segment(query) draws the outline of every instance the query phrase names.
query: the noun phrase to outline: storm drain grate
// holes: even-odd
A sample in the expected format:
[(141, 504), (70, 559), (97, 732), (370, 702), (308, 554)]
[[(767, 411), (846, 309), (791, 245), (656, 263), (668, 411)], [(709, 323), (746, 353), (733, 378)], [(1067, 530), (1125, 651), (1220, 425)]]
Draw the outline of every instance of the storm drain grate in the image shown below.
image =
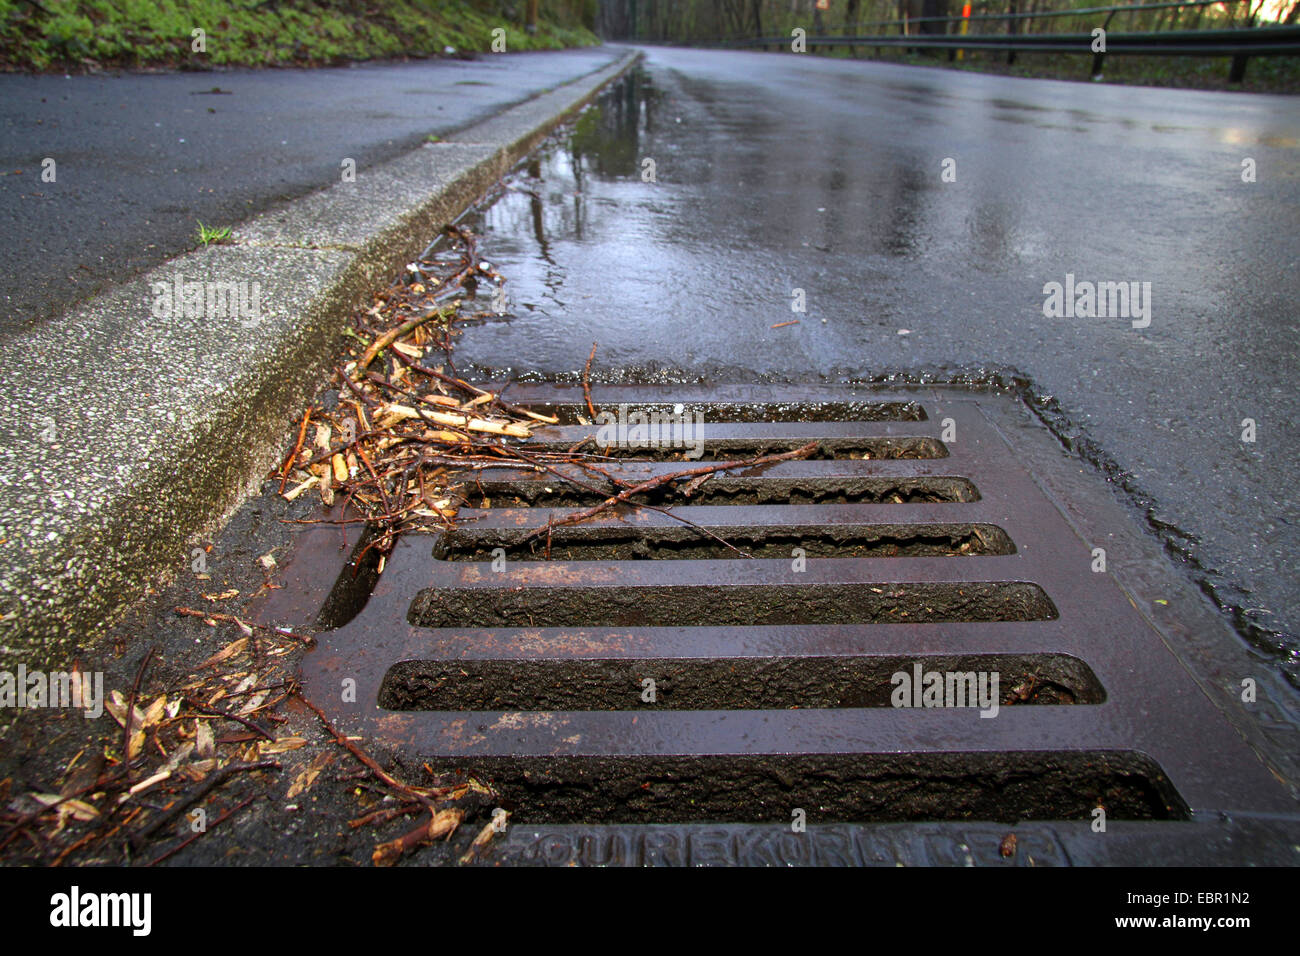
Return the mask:
[[(550, 544), (529, 534), (604, 497), (544, 473), (507, 469), (467, 478), (456, 531), (401, 540), (360, 614), (322, 638), (303, 669), (308, 693), (353, 733), (381, 741), (439, 770), (479, 774), (496, 784), (517, 824), (536, 825), (535, 837), (619, 846), (619, 824), (686, 824), (736, 840), (735, 825), (772, 824), (778, 837), (798, 818), (833, 828), (883, 821), (1096, 821), (1099, 806), (1110, 820), (1184, 821), (1213, 810), (1287, 815), (1295, 806), (1239, 734), (1199, 689), (1109, 575), (1093, 571), (1091, 551), (987, 418), (980, 403), (1008, 398), (945, 397), (941, 408), (910, 398), (855, 392), (850, 398), (803, 405), (750, 392), (754, 401), (713, 401), (697, 389), (599, 388), (601, 408), (700, 416), (698, 458), (685, 458), (681, 433), (664, 448), (587, 445), (612, 475), (636, 481), (709, 462), (784, 451), (818, 441), (818, 456), (715, 475), (687, 498), (679, 482), (642, 499), (677, 514), (629, 507), (550, 532)], [(535, 385), (511, 400), (556, 413), (562, 424), (536, 431), (534, 442), (566, 449), (592, 435), (578, 389)], [(355, 701), (339, 701), (346, 682), (355, 682)]]

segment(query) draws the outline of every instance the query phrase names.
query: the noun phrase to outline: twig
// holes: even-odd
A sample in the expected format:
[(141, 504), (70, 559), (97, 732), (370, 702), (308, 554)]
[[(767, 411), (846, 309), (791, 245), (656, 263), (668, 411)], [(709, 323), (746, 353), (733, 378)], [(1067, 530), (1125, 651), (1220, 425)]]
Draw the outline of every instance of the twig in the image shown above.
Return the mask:
[(307, 635), (301, 635), (284, 628), (243, 620), (233, 615), (178, 606), (174, 610), (177, 615), (195, 617), (239, 625), (262, 630), (298, 641), (309, 647), (315, 645), (315, 638)]
[(95, 830), (84, 835), (83, 837), (67, 847), (49, 864), (51, 868), (60, 866), (66, 857), (89, 842), (95, 839), (99, 835)]
[(265, 729), (251, 720), (235, 714), (202, 705), (190, 697), (186, 697), (185, 701), (191, 708), (207, 715), (237, 722), (256, 734), (270, 741), (274, 741), (275, 737)]
[(129, 787), (130, 781), (130, 764), (131, 760), (129, 747), (134, 723), (134, 713), (140, 685), (145, 671), (154, 655), (155, 650), (152, 646), (148, 651), (136, 673), (124, 719), (122, 754), (125, 782)]
[(162, 828), (177, 818), (188, 808), (203, 799), (217, 787), (222, 785), (237, 773), (272, 769), (281, 770), (281, 764), (274, 760), (265, 760), (254, 763), (232, 763), (211, 774), (197, 787), (188, 794), (180, 797), (176, 803), (131, 838), (130, 843), (133, 849), (138, 847)]
[(147, 867), (152, 867), (165, 860), (193, 842), (251, 804), (258, 797), (254, 796), (247, 799), (232, 809), (225, 812), (212, 822), (204, 829), (197, 832), (176, 846), (146, 864)]
[(382, 769), (374, 760), (338, 731), (318, 707), (299, 692), (298, 699), (314, 712), (334, 739), (389, 787), (406, 797), (423, 805), (431, 811), (435, 812), (428, 792), (404, 784)]
[(431, 319), (436, 317), (443, 318), (452, 313), (445, 313), (440, 309), (436, 309), (423, 315), (414, 317), (404, 322), (399, 326), (382, 334), (369, 345), (356, 365), (354, 372), (358, 376), (362, 375), (378, 353), (389, 346), (399, 338), (411, 332)]
[[(345, 373), (342, 368), (336, 367), (335, 371), (339, 376), (342, 381), (352, 392), (358, 399), (371, 408), (377, 407), (380, 403), (374, 399), (362, 392), (352, 380), (350, 376)], [(396, 349), (394, 354), (401, 354)]]
[(507, 412), (551, 424), (557, 424), (558, 420), (551, 416), (544, 416), (502, 400), (499, 393), (495, 394), (479, 388), (461, 380), (425, 367), (402, 355), (399, 350), (394, 350), (394, 357), (402, 364), (414, 371), (447, 384), (459, 387), (478, 397), (491, 396), (493, 403)]
[[(753, 558), (750, 554), (739, 549), (714, 532), (668, 509), (649, 504), (637, 503), (637, 506), (658, 512), (702, 533), (745, 558)], [(563, 481), (573, 484), (600, 495), (607, 494), (604, 490), (558, 470), (519, 449), (512, 449), (516, 454)], [(578, 467), (587, 468), (600, 474), (616, 486), (626, 488), (634, 486), (632, 482), (616, 478), (597, 466), (577, 461)], [(696, 478), (686, 487), (685, 494), (689, 496), (694, 487), (711, 477), (714, 472), (709, 472)], [(550, 560), (551, 528), (552, 517), (548, 516), (546, 560)]]
[(295, 446), (286, 459), (282, 467), (281, 472), (278, 493), (283, 494), (289, 476), (292, 470), (292, 465), (300, 452), (304, 443), (308, 424), (310, 420), (313, 409), (308, 408), (302, 419)]
[(375, 866), (391, 866), (398, 862), (404, 854), (422, 845), (429, 843), (440, 837), (450, 838), (464, 818), (464, 812), (458, 809), (447, 809), (438, 811), (430, 809), (431, 819), (394, 840), (378, 845), (372, 854), (372, 861)]
[(597, 414), (592, 401), (589, 377), (591, 366), (596, 353), (598, 342), (594, 342), (584, 369), (582, 384), (587, 408), (593, 423), (596, 421)]
[(421, 812), (424, 808), (420, 804), (412, 803), (397, 807), (383, 808), (373, 811), (362, 816), (348, 821), (349, 827), (355, 829), (373, 823), (383, 823), (400, 816)]
[[(793, 451), (746, 460), (724, 462), (709, 466), (661, 475), (626, 489), (595, 506), (566, 516), (555, 524), (562, 525), (574, 524), (588, 519), (620, 503), (625, 503), (631, 496), (651, 490), (673, 481), (743, 467), (750, 467), (777, 462), (807, 458), (817, 451), (819, 443), (815, 441)], [(537, 529), (520, 539), (520, 543), (524, 543), (548, 531), (547, 527)]]
[[(18, 831), (34, 822), (46, 813), (55, 809), (63, 803), (104, 787), (111, 783), (111, 779), (101, 775), (95, 782), (63, 796), (47, 805), (43, 805), (38, 809), (28, 813), (8, 824), (4, 837), (0, 842), (0, 849), (4, 848)], [(120, 768), (113, 776), (120, 775)]]

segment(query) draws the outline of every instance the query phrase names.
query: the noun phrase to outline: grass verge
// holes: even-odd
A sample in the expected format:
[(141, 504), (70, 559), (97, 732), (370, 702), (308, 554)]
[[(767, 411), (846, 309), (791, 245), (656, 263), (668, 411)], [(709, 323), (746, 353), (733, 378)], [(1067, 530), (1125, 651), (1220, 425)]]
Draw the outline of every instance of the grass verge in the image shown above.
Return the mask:
[(553, 49), (598, 43), (596, 36), (584, 25), (594, 14), (594, 2), (579, 0), (543, 5), (551, 19), (540, 20), (536, 34), (525, 33), (522, 22), (523, 3), (447, 0), (167, 0), (0, 0), (0, 70), (77, 71), (107, 68), (162, 68), (207, 69), (218, 66), (313, 66), (368, 59), (444, 54), (448, 46), (458, 53), (490, 50), (494, 29), (503, 28), (506, 50)]

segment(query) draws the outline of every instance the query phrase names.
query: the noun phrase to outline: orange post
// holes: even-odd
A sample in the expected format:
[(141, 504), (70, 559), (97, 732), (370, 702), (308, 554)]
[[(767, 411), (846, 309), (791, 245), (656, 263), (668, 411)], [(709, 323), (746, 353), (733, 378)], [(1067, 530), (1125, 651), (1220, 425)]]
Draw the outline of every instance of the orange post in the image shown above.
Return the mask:
[[(960, 28), (960, 33), (963, 37), (968, 34), (969, 18), (971, 15), (971, 3), (966, 1), (963, 5), (961, 15), (963, 19)], [(964, 49), (957, 49), (957, 59), (960, 60), (964, 59)]]

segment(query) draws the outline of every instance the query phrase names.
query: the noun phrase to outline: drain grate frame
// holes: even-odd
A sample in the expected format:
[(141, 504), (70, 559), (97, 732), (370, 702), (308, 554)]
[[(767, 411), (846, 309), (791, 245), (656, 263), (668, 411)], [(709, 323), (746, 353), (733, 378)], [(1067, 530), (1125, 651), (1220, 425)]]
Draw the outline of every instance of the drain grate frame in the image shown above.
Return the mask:
[[(530, 779), (534, 795), (548, 765), (613, 765), (731, 758), (742, 763), (805, 753), (838, 760), (856, 754), (899, 754), (937, 766), (957, 755), (996, 761), (999, 753), (1139, 755), (1155, 768), (1155, 789), (1168, 785), (1169, 814), (1204, 821), (1218, 812), (1288, 817), (1296, 811), (1291, 796), (1243, 741), (1240, 731), (1202, 692), (1110, 575), (1091, 573), (1089, 547), (1067, 513), (1020, 464), (984, 409), (1009, 397), (944, 394), (881, 396), (864, 389), (821, 389), (824, 403), (893, 403), (913, 409), (908, 420), (744, 424), (743, 440), (803, 439), (829, 427), (839, 437), (923, 439), (943, 445), (943, 458), (826, 459), (773, 464), (757, 474), (727, 476), (755, 489), (868, 481), (921, 482), (936, 478), (969, 483), (966, 500), (778, 505), (681, 505), (676, 510), (725, 537), (727, 529), (993, 526), (1004, 532), (1014, 552), (952, 558), (895, 556), (808, 559), (802, 582), (833, 585), (837, 579), (884, 587), (912, 582), (1015, 581), (1040, 586), (1059, 613), (1043, 620), (1007, 622), (715, 626), (421, 627), (408, 622), (410, 601), (419, 591), (619, 587), (631, 575), (645, 581), (688, 581), (700, 588), (791, 582), (788, 559), (508, 561), (504, 573), (492, 572), (485, 562), (439, 560), (434, 537), (409, 538), (398, 546), (368, 605), (353, 622), (321, 637), (321, 648), (307, 657), (303, 678), (314, 701), (337, 700), (341, 674), (357, 680), (358, 704), (325, 707), (350, 730), (440, 766), (481, 771), (505, 787)], [(1074, 706), (1006, 707), (995, 720), (981, 721), (972, 711), (816, 709), (550, 711), (391, 711), (377, 706), (385, 679), (394, 665), (433, 660), (523, 674), (529, 663), (850, 658), (942, 662), (991, 654), (1022, 660), (1072, 658), (1082, 662), (1103, 689), (1101, 700)], [(505, 544), (546, 523), (549, 508), (502, 507), (493, 499), (489, 507), (460, 514), (477, 550), (496, 540)], [(680, 388), (613, 387), (596, 390), (601, 408), (623, 403), (663, 408), (695, 398), (707, 414), (711, 393)], [(663, 532), (682, 525), (657, 512), (630, 510), (576, 527), (589, 536)], [(518, 386), (511, 399), (578, 415), (581, 391), (563, 386)], [(555, 477), (503, 471), (485, 493), (499, 499), (502, 489), (554, 489)], [(683, 463), (624, 459), (611, 466), (629, 479), (681, 468)], [(774, 390), (747, 389), (765, 407), (801, 408)], [(583, 826), (539, 823), (542, 833), (580, 840)], [(577, 425), (538, 430), (538, 438), (568, 443)], [(944, 418), (956, 423), (955, 441), (939, 438)], [(604, 823), (598, 816), (583, 823), (595, 834)]]

